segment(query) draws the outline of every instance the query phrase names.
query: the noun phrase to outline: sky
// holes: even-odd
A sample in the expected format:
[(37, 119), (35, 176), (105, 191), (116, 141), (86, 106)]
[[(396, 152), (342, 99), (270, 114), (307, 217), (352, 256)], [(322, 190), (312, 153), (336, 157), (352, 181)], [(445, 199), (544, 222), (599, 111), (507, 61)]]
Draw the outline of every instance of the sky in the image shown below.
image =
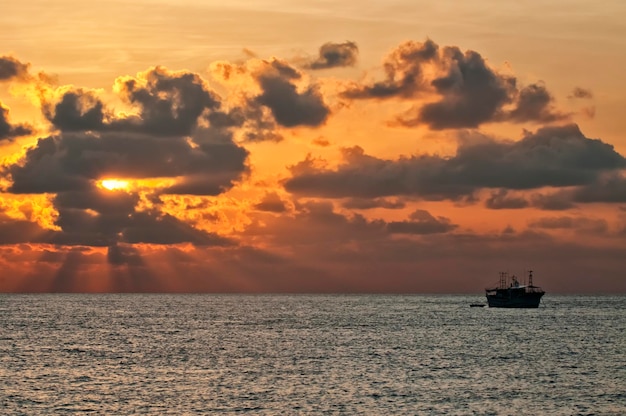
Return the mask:
[(626, 79), (626, 3), (619, 0), (542, 2), (374, 0), (355, 2), (265, 0), (261, 1), (103, 1), (91, 4), (72, 0), (1, 2), (0, 7), (0, 213), (0, 292), (404, 293), (478, 293), (497, 282), (500, 270), (523, 277), (532, 268), (535, 282), (549, 293), (626, 293), (626, 287)]

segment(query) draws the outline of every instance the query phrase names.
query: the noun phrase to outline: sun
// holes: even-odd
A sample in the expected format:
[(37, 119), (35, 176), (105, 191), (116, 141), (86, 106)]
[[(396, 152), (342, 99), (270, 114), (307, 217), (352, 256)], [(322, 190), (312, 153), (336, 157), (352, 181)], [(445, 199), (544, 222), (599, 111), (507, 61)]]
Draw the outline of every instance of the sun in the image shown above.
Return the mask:
[(124, 180), (114, 179), (105, 179), (100, 181), (100, 186), (105, 189), (110, 190), (123, 190), (128, 188), (129, 182)]

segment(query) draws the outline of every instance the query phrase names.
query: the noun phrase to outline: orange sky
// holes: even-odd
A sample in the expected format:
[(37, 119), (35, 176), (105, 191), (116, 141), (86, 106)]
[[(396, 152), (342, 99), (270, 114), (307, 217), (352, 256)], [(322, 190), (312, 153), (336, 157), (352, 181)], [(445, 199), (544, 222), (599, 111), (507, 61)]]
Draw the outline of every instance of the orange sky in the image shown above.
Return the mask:
[(477, 293), (496, 281), (499, 270), (522, 275), (532, 267), (536, 282), (550, 293), (626, 293), (626, 166), (625, 109), (626, 7), (622, 1), (605, 1), (600, 9), (591, 1), (524, 2), (515, 6), (486, 1), (473, 3), (369, 0), (356, 5), (276, 0), (256, 2), (166, 1), (98, 2), (27, 0), (2, 6), (0, 42), (0, 292), (393, 292)]

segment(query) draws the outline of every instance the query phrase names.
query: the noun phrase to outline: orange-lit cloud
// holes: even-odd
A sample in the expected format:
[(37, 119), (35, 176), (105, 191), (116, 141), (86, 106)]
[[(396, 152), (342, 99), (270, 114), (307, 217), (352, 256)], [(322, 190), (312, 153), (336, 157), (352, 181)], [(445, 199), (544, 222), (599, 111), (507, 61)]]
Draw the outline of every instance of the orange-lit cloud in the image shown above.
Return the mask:
[[(620, 247), (626, 240), (626, 159), (610, 142), (593, 136), (570, 109), (561, 106), (546, 81), (521, 82), (521, 77), (494, 67), (482, 54), (455, 46), (442, 46), (429, 39), (399, 43), (383, 60), (382, 78), (374, 71), (364, 79), (337, 79), (333, 71), (347, 71), (361, 62), (362, 45), (352, 41), (323, 43), (313, 58), (250, 57), (246, 62), (205, 62), (206, 73), (155, 65), (133, 76), (119, 74), (109, 87), (58, 86), (30, 74), (30, 65), (11, 57), (0, 57), (0, 83), (29, 85), (40, 94), (36, 104), (44, 122), (15, 123), (7, 107), (0, 107), (0, 149), (5, 150), (0, 171), (0, 265), (9, 272), (0, 282), (0, 291), (134, 291), (369, 292), (472, 291), (477, 283), (458, 276), (464, 270), (474, 275), (517, 263), (554, 273), (568, 259), (568, 270), (580, 279), (591, 272), (606, 290), (624, 290), (624, 284), (607, 273), (620, 265)], [(569, 101), (596, 99), (589, 89), (574, 87)], [(552, 276), (554, 287), (567, 289), (563, 275)], [(587, 290), (591, 284), (581, 280), (577, 290)]]

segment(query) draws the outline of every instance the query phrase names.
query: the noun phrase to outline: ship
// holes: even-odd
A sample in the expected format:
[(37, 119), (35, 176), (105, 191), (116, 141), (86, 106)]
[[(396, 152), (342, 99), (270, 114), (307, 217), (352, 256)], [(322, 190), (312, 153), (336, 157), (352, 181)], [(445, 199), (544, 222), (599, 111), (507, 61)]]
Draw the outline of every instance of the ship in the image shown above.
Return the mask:
[(528, 271), (528, 285), (521, 284), (515, 275), (509, 276), (507, 272), (501, 272), (498, 286), (493, 288), (486, 288), (486, 296), (489, 307), (504, 308), (538, 308), (542, 297), (546, 292), (540, 287), (533, 285), (533, 271)]

